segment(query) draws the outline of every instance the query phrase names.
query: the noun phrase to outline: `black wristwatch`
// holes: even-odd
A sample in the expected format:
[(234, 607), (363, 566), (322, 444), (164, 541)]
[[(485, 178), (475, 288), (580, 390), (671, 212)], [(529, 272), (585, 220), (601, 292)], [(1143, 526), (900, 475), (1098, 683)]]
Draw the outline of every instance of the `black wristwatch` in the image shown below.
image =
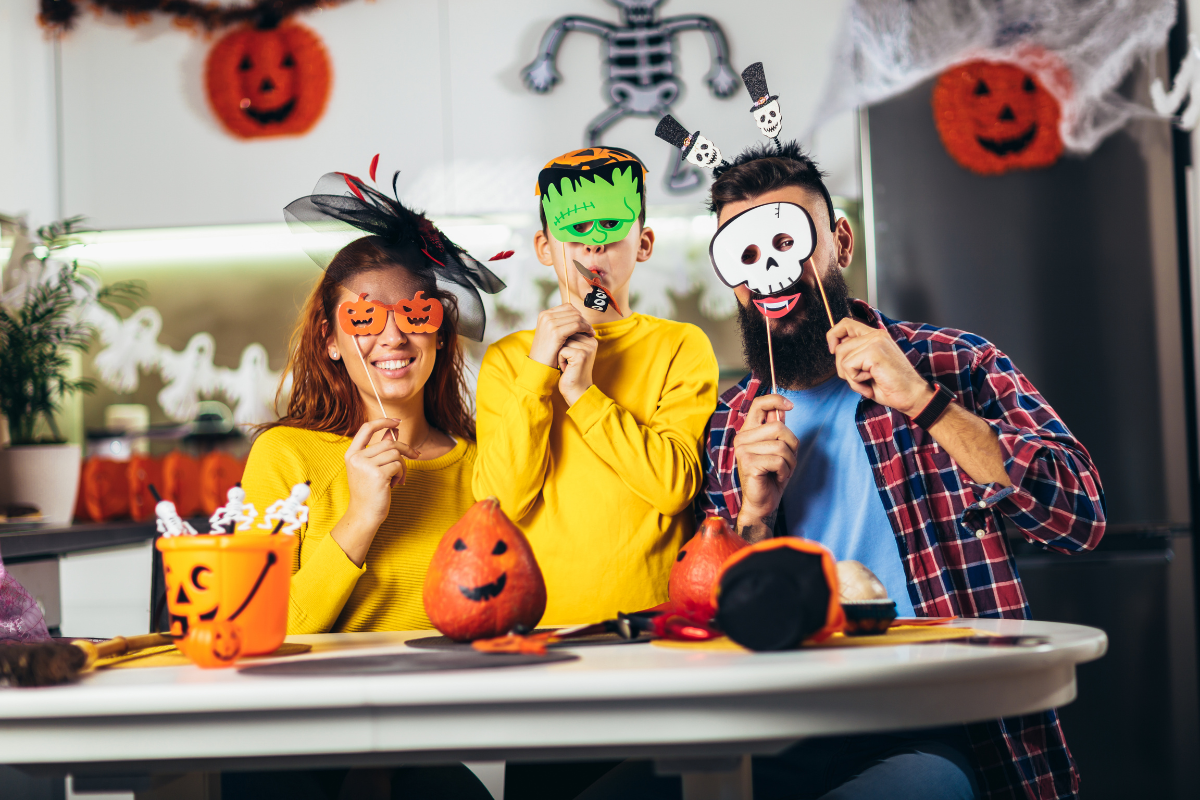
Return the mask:
[(913, 420), (914, 424), (926, 430), (934, 424), (954, 399), (954, 394), (935, 380), (932, 384), (936, 393), (926, 406)]

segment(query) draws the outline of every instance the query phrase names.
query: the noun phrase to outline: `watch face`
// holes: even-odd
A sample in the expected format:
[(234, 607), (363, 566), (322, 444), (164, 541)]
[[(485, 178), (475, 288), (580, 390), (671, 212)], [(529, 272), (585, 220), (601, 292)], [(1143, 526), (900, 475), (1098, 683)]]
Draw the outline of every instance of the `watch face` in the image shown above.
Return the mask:
[(710, 243), (710, 259), (720, 279), (732, 288), (744, 284), (760, 295), (768, 296), (780, 293), (796, 284), (802, 274), (804, 262), (811, 257), (816, 245), (816, 231), (811, 215), (800, 205), (787, 202), (773, 202), (751, 208), (730, 219), (717, 230)]

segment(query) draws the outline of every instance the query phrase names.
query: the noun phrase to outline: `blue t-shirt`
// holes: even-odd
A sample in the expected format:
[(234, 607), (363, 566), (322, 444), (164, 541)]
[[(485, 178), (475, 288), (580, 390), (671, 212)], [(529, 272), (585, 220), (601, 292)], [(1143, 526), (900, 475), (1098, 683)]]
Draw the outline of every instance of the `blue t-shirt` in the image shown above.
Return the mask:
[(855, 418), (860, 397), (845, 381), (835, 376), (819, 386), (801, 391), (779, 390), (795, 407), (786, 414), (785, 423), (799, 440), (796, 467), (781, 501), (789, 534), (819, 542), (830, 550), (837, 560), (859, 560), (878, 577), (896, 604), (899, 616), (914, 616), (896, 539), (880, 498)]

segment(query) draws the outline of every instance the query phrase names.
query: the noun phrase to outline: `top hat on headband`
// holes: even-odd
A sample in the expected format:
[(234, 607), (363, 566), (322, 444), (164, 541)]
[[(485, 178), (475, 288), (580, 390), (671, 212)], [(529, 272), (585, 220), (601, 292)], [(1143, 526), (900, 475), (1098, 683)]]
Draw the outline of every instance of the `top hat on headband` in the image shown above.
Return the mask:
[(655, 135), (680, 149), (682, 157), (686, 158), (697, 143), (700, 136), (699, 130), (690, 134), (672, 115), (668, 114), (661, 119), (656, 128)]
[(756, 111), (769, 103), (778, 99), (778, 95), (771, 95), (768, 87), (762, 62), (756, 62), (748, 66), (742, 73), (741, 76), (748, 92), (754, 102), (750, 110), (751, 112)]

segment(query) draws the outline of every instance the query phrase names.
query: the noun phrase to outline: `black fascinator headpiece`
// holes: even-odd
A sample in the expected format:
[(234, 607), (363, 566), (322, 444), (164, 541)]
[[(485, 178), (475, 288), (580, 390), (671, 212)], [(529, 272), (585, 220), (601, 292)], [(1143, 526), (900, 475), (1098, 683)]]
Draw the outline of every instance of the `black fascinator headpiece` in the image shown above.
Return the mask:
[[(375, 242), (408, 273), (396, 291), (403, 298), (375, 298), (383, 303), (415, 296), (415, 290), (432, 287), (456, 297), (457, 307), (446, 311), (457, 314), (458, 333), (476, 341), (482, 341), (486, 319), (480, 293), (495, 294), (506, 286), (493, 272), (448, 238), (423, 214), (408, 208), (399, 201), (396, 187), (399, 171), (392, 180), (393, 197), (389, 197), (353, 175), (338, 172), (326, 173), (318, 182), (312, 194), (296, 200), (284, 208), (284, 215), (290, 229), (301, 236), (305, 252), (323, 269), (327, 269), (340, 247), (364, 235), (375, 237)], [(345, 286), (344, 279), (332, 276)], [(372, 179), (376, 162), (372, 161)]]

